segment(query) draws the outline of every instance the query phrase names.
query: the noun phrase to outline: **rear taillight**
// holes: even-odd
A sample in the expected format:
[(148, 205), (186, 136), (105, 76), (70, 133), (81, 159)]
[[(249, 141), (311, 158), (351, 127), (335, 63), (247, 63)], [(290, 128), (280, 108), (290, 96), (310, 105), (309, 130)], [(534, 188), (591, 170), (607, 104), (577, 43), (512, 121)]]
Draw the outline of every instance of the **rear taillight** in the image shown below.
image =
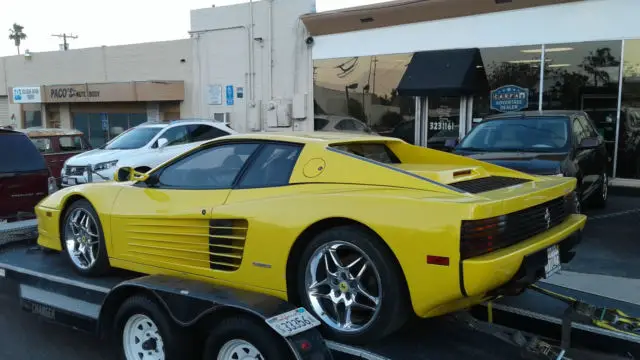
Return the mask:
[(48, 193), (49, 195), (52, 194), (58, 190), (57, 182), (55, 177), (48, 177)]
[(462, 221), (461, 231), (460, 246), (461, 257), (463, 260), (492, 252), (495, 250), (496, 241), (498, 241), (501, 234), (504, 233), (506, 226), (506, 216), (502, 216), (479, 220), (466, 220)]

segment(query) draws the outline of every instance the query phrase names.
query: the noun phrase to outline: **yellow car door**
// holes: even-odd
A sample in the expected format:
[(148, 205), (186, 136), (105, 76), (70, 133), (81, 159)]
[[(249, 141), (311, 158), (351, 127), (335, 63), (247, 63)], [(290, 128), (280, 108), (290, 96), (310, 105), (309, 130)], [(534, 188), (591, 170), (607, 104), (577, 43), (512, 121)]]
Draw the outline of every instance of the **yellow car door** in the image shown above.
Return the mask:
[[(112, 262), (123, 261), (122, 267), (134, 270), (163, 273), (160, 269), (217, 277), (215, 264), (221, 262), (220, 258), (235, 258), (233, 254), (220, 249), (219, 242), (213, 241), (226, 233), (226, 222), (219, 223), (212, 219), (212, 213), (225, 202), (237, 177), (248, 158), (260, 145), (253, 143), (222, 143), (212, 146), (204, 147), (179, 157), (160, 168), (153, 171), (146, 181), (137, 183), (123, 189), (117, 197), (112, 210), (110, 256)], [(218, 233), (212, 229), (212, 224), (216, 226)]]

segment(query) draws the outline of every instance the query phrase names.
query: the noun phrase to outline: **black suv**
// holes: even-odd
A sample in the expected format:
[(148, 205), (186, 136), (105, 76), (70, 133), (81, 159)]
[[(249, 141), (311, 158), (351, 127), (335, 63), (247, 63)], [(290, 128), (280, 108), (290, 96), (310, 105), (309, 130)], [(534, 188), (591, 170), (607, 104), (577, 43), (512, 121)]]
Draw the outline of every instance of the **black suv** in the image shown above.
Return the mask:
[(587, 201), (598, 207), (606, 206), (608, 195), (608, 177), (607, 172), (609, 159), (604, 140), (587, 114), (582, 111), (529, 111), (502, 114), (487, 117), (470, 131), (455, 149), (454, 153), (535, 175), (546, 175), (576, 177), (578, 181), (577, 191), (580, 195), (580, 203)]
[(23, 133), (6, 129), (0, 129), (0, 229), (4, 223), (35, 219), (34, 209), (38, 202), (57, 189), (55, 181), (51, 174), (44, 157), (29, 138)]

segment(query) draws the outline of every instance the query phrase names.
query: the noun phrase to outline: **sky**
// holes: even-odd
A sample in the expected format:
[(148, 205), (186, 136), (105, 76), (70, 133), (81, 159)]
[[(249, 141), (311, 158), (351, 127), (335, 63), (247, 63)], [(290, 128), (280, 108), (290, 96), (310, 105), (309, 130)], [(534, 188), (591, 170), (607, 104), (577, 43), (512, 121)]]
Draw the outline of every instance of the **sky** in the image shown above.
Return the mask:
[[(74, 49), (106, 45), (107, 46), (178, 39), (188, 37), (190, 10), (246, 2), (248, 0), (179, 0), (175, 1), (141, 0), (78, 1), (74, 0), (32, 0), (28, 1), (3, 1), (0, 12), (0, 29), (5, 28), (4, 41), (0, 38), (0, 56), (17, 55), (17, 50), (12, 41), (8, 39), (9, 30), (14, 22), (23, 26), (28, 38), (22, 42), (21, 52), (28, 48), (31, 52), (54, 51), (58, 49), (63, 40), (52, 36), (52, 34), (72, 33), (79, 38), (69, 40), (70, 49)], [(386, 0), (316, 0), (316, 8), (318, 12), (382, 2)]]

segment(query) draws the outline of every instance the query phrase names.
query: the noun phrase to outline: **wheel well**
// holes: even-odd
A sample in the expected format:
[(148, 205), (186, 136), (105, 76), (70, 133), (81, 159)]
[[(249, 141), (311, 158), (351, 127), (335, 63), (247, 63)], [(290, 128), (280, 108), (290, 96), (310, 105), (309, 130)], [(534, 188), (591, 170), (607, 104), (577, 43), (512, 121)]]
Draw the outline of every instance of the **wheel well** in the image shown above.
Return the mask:
[(389, 254), (402, 277), (401, 281), (403, 282), (407, 297), (408, 295), (408, 285), (403, 271), (397, 258), (394, 253), (385, 241), (374, 230), (362, 223), (348, 218), (336, 217), (324, 219), (313, 224), (304, 230), (298, 237), (294, 243), (287, 259), (286, 272), (287, 294), (289, 301), (295, 304), (300, 304), (299, 296), (292, 285), (296, 283), (299, 270), (299, 262), (295, 261), (302, 255), (306, 245), (317, 235), (329, 229), (337, 227), (350, 225), (358, 227), (374, 236), (380, 240), (379, 242)]

